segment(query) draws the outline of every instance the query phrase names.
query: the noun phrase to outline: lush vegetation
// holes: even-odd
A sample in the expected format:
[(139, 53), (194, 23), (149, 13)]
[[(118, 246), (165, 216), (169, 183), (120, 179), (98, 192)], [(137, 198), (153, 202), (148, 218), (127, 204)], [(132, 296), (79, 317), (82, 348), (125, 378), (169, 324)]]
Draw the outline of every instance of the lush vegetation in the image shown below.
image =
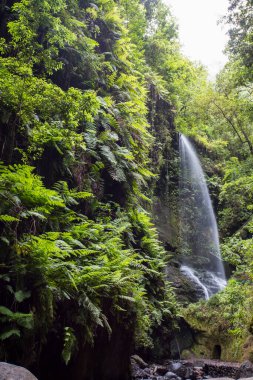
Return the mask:
[(183, 130), (194, 138), (198, 145), (207, 172), (209, 176), (209, 184), (218, 215), (222, 245), (223, 258), (228, 262), (233, 273), (232, 278), (224, 291), (213, 297), (208, 303), (192, 304), (185, 313), (186, 318), (192, 326), (201, 331), (205, 331), (206, 339), (202, 336), (194, 349), (196, 353), (208, 356), (212, 355), (212, 349), (215, 343), (222, 347), (222, 359), (233, 360), (252, 359), (253, 348), (252, 343), (252, 278), (253, 274), (252, 261), (252, 192), (253, 188), (252, 175), (253, 142), (252, 125), (253, 121), (252, 96), (253, 85), (252, 78), (252, 1), (243, 2), (231, 0), (227, 15), (223, 21), (229, 24), (229, 34), (230, 38), (227, 50), (229, 61), (217, 77), (216, 83), (208, 83), (203, 76), (199, 78), (190, 94), (190, 101), (186, 103), (185, 111), (178, 114), (178, 125), (182, 126)]
[[(79, 1), (12, 0), (1, 3), (0, 82), (1, 86), (0, 139), (1, 150), (0, 191), (1, 264), (0, 269), (1, 293), (0, 317), (1, 321), (0, 342), (0, 358), (33, 368), (42, 378), (44, 361), (52, 356), (57, 369), (72, 365), (82, 350), (91, 351), (101, 344), (103, 337), (114, 342), (118, 331), (122, 330), (127, 338), (122, 341), (125, 376), (128, 376), (129, 356), (133, 349), (150, 350), (157, 344), (155, 331), (162, 330), (165, 338), (170, 336), (176, 321), (177, 305), (171, 286), (165, 278), (164, 268), (170, 258), (159, 241), (149, 213), (152, 195), (164, 160), (162, 152), (170, 146), (173, 130), (163, 129), (159, 122), (164, 116), (161, 111), (157, 121), (156, 108), (166, 109), (170, 113), (170, 102), (183, 81), (179, 72), (185, 69), (185, 62), (180, 55), (175, 24), (167, 8), (159, 1), (152, 2), (99, 0), (94, 3)], [(152, 49), (157, 49), (156, 57), (165, 60), (160, 72), (153, 69), (157, 65)], [(85, 376), (91, 376), (90, 360)], [(156, 155), (152, 157), (151, 150), (156, 148)], [(117, 365), (121, 370), (120, 357)]]
[[(0, 359), (12, 361), (31, 368), (43, 378), (43, 367), (50, 357), (59, 371), (72, 368), (82, 352), (86, 359), (83, 378), (102, 375), (94, 375), (91, 363), (96, 352), (98, 362), (105, 353), (96, 348), (110, 341), (119, 348), (116, 357), (118, 371), (125, 371), (127, 380), (130, 354), (136, 350), (150, 356), (169, 354), (168, 342), (173, 334), (179, 314), (179, 305), (173, 290), (173, 285), (167, 281), (164, 268), (169, 265), (177, 240), (177, 204), (178, 172), (177, 129), (193, 138), (202, 157), (220, 226), (223, 256), (234, 271), (233, 278), (226, 289), (208, 302), (190, 306), (183, 314), (194, 328), (201, 329), (208, 319), (213, 321), (208, 333), (214, 337), (221, 337), (224, 350), (230, 338), (237, 345), (235, 350), (225, 350), (227, 359), (242, 359), (243, 345), (251, 333), (253, 262), (252, 240), (253, 226), (252, 214), (253, 188), (252, 81), (252, 1), (231, 0), (225, 21), (230, 24), (229, 61), (214, 83), (208, 82), (206, 70), (202, 66), (193, 64), (181, 54), (175, 19), (161, 0), (97, 0), (92, 3), (85, 0), (4, 0), (0, 6), (0, 227), (1, 231), (0, 278), (1, 286), (0, 309)], [(162, 198), (163, 210), (170, 210), (171, 222), (170, 235), (161, 228), (161, 218), (157, 223), (162, 244), (152, 221), (152, 208)], [(120, 378), (123, 373), (107, 375), (106, 379)], [(114, 365), (108, 358), (107, 366)]]

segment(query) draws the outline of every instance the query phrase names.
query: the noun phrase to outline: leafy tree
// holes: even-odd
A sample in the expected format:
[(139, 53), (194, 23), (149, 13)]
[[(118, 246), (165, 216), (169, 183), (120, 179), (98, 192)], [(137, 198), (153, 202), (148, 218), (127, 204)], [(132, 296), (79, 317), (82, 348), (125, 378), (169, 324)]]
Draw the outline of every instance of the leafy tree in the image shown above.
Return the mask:
[(226, 17), (226, 21), (229, 25), (229, 37), (228, 50), (232, 57), (239, 62), (243, 64), (243, 66), (241, 70), (243, 74), (241, 78), (249, 79), (249, 81), (252, 81), (252, 52), (253, 46), (252, 23), (253, 22), (252, 15), (252, 1), (250, 0), (242, 2), (237, 0), (230, 0), (229, 7), (229, 11)]

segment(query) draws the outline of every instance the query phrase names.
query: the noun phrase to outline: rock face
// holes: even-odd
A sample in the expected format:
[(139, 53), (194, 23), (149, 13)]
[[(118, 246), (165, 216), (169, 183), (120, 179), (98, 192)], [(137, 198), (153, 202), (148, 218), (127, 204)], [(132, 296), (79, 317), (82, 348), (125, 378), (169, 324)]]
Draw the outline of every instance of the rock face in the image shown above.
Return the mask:
[(180, 265), (175, 263), (174, 264), (176, 265), (171, 265), (166, 268), (166, 274), (168, 281), (172, 282), (173, 284), (174, 290), (177, 296), (177, 299), (184, 305), (188, 305), (189, 303), (193, 303), (199, 301), (200, 297), (199, 289), (197, 285), (191, 281), (180, 271)]
[(10, 364), (4, 362), (0, 362), (0, 380), (38, 380), (31, 372), (26, 369), (22, 367)]

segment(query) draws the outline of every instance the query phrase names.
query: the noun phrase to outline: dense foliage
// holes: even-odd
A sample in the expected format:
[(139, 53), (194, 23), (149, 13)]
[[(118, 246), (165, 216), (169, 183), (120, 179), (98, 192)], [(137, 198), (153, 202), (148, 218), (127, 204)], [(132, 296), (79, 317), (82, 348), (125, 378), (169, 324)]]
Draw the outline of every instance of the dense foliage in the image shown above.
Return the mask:
[[(243, 345), (253, 332), (251, 316), (253, 301), (251, 295), (253, 275), (252, 237), (253, 179), (251, 171), (253, 162), (252, 107), (252, 1), (231, 0), (224, 22), (228, 22), (230, 39), (227, 49), (229, 61), (214, 83), (210, 82), (204, 67), (192, 63), (181, 54), (176, 24), (168, 7), (160, 0), (97, 0), (91, 3), (86, 0), (4, 0), (0, 5), (0, 227), (0, 280), (1, 286), (0, 309), (0, 359), (12, 361), (32, 368), (42, 378), (46, 378), (43, 369), (49, 358), (59, 371), (71, 370), (77, 363), (84, 362), (80, 376), (66, 371), (66, 376), (78, 379), (102, 378), (109, 379), (128, 378), (129, 355), (135, 350), (150, 356), (169, 355), (169, 344), (178, 318), (178, 304), (171, 284), (166, 279), (165, 270), (170, 264), (172, 250), (175, 261), (178, 235), (178, 165), (177, 130), (193, 138), (202, 158), (220, 227), (223, 255), (234, 274), (227, 288), (209, 301), (194, 305), (183, 311), (184, 318), (196, 329), (202, 330), (207, 321), (213, 321), (205, 332), (220, 342), (226, 359), (242, 359)], [(106, 375), (102, 362), (111, 370), (116, 361), (119, 373)], [(159, 232), (159, 236), (150, 216), (153, 210)], [(102, 371), (94, 373), (94, 356)], [(246, 351), (251, 354), (250, 342)]]
[(105, 331), (108, 341), (121, 329), (127, 337), (124, 361), (134, 349), (149, 350), (156, 344), (156, 330), (162, 329), (165, 339), (170, 337), (176, 320), (177, 305), (171, 286), (166, 280), (164, 270), (169, 258), (159, 241), (149, 213), (152, 194), (156, 186), (157, 176), (164, 166), (164, 152), (170, 148), (173, 133), (171, 103), (177, 99), (177, 92), (182, 86), (190, 65), (180, 54), (175, 23), (167, 7), (160, 1), (129, 1), (99, 0), (95, 2), (68, 0), (49, 1), (22, 0), (18, 1), (6, 0), (0, 5), (0, 88), (0, 160), (0, 194), (1, 262), (0, 271), (1, 291), (0, 314), (1, 321), (0, 342), (0, 355), (2, 360), (9, 360), (32, 368), (43, 377), (44, 358), (50, 356), (51, 342), (56, 341), (56, 367), (71, 364), (83, 349), (92, 351), (101, 341), (101, 331)]
[(252, 94), (253, 85), (252, 75), (252, 1), (235, 1), (231, 0), (227, 14), (223, 21), (228, 23), (230, 39), (227, 48), (229, 60), (225, 67), (218, 75), (215, 83), (208, 83), (202, 74), (194, 85), (184, 111), (178, 114), (177, 123), (185, 132), (193, 137), (196, 142), (208, 175), (209, 186), (211, 190), (217, 211), (221, 237), (223, 257), (229, 265), (232, 277), (224, 291), (214, 297), (207, 303), (203, 302), (189, 307), (185, 314), (186, 318), (194, 328), (205, 333), (194, 348), (196, 353), (208, 356), (212, 355), (212, 349), (215, 344), (221, 345), (222, 359), (233, 360), (252, 359), (253, 348), (252, 341), (252, 279), (253, 273), (252, 262), (253, 258), (252, 253), (252, 198), (253, 184), (252, 180), (253, 148), (252, 121), (253, 123)]

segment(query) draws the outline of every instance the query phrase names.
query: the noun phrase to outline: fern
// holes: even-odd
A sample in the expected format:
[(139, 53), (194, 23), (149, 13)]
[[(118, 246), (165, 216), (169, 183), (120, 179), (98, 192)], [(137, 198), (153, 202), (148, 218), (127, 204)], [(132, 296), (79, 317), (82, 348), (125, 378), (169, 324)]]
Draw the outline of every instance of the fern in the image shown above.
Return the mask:
[(19, 219), (10, 215), (0, 215), (0, 221), (7, 223), (18, 222), (19, 220)]
[(10, 338), (10, 337), (17, 336), (15, 337), (20, 337), (21, 333), (20, 335), (20, 330), (16, 329), (11, 329), (9, 330), (8, 330), (2, 333), (0, 333), (0, 340), (3, 341)]
[(69, 363), (74, 352), (77, 348), (77, 341), (74, 331), (71, 327), (65, 327), (64, 330), (64, 343), (62, 352), (62, 356), (66, 365)]
[[(0, 172), (1, 272), (0, 277), (3, 304), (0, 308), (1, 334), (7, 359), (13, 343), (22, 351), (22, 362), (28, 347), (35, 347), (40, 352), (49, 334), (64, 335), (62, 354), (65, 364), (69, 363), (80, 342), (94, 342), (98, 326), (111, 334), (114, 323), (110, 326), (109, 321), (117, 321), (124, 330), (134, 321), (140, 337), (143, 331), (147, 342), (153, 330), (170, 311), (174, 315), (174, 298), (165, 284), (163, 270), (165, 253), (158, 241), (158, 237), (148, 215), (140, 208), (149, 201), (147, 197), (153, 175), (150, 169), (149, 153), (153, 139), (148, 130), (148, 90), (151, 85), (155, 85), (158, 96), (168, 97), (167, 82), (144, 63), (144, 39), (148, 41), (144, 8), (135, 2), (127, 4), (130, 12), (125, 12), (125, 2), (101, 1), (98, 5), (79, 6), (78, 2), (46, 1), (44, 7), (36, 0), (23, 0), (13, 4), (14, 18), (2, 17), (7, 23), (8, 39), (0, 41), (0, 49), (3, 53), (0, 59), (1, 122), (15, 142), (7, 137), (1, 153), (7, 163), (18, 157), (25, 164), (6, 166), (0, 161)], [(124, 200), (125, 208), (107, 199), (115, 201), (120, 195)], [(55, 85), (55, 81), (65, 76), (64, 86)], [(49, 188), (44, 185), (58, 181)], [(58, 69), (63, 69), (56, 75), (51, 75)], [(45, 179), (37, 175), (43, 171)], [(103, 26), (109, 33), (103, 33)], [(14, 126), (18, 133), (12, 133)]]

